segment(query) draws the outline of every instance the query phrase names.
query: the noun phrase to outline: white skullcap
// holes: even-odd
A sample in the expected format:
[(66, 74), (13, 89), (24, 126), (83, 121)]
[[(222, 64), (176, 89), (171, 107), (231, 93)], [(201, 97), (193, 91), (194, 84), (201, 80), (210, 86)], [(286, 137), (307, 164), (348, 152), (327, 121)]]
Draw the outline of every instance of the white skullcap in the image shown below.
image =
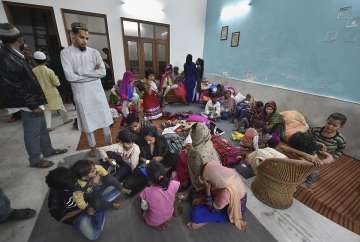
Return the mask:
[(46, 60), (46, 56), (43, 52), (39, 51), (35, 51), (33, 54), (33, 58), (36, 60), (42, 60), (40, 61)]

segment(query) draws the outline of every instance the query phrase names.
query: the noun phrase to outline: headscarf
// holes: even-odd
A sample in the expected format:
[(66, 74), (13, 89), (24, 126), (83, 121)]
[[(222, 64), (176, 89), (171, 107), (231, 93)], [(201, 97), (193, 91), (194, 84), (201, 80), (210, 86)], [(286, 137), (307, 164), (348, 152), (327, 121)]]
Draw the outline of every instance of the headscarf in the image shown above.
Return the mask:
[(230, 222), (235, 225), (238, 229), (242, 230), (241, 222), (243, 219), (241, 211), (241, 205), (240, 201), (246, 194), (246, 190), (245, 185), (242, 180), (239, 174), (233, 169), (225, 167), (218, 163), (213, 162), (206, 165), (203, 172), (203, 179), (210, 183), (212, 189), (226, 189), (229, 193), (223, 192), (217, 195), (224, 197), (222, 198), (215, 198), (214, 208), (218, 209), (222, 209), (228, 204), (227, 212)]
[[(130, 98), (129, 95), (129, 85), (131, 88), (132, 82), (134, 77), (132, 72), (128, 71), (126, 71), (123, 76), (123, 78), (120, 84), (119, 94), (121, 99), (124, 100), (128, 100)], [(132, 93), (131, 94), (132, 96)]]
[(170, 78), (172, 73), (173, 67), (171, 64), (167, 64), (165, 68), (165, 72), (161, 77), (160, 83), (160, 87), (163, 87), (164, 83), (169, 76), (170, 74)]
[(217, 151), (214, 149), (209, 128), (205, 125), (201, 123), (196, 123), (192, 128), (190, 133), (192, 141), (192, 148), (188, 154), (188, 163), (189, 173), (192, 184), (196, 190), (200, 190), (204, 187), (200, 184), (198, 179), (200, 174), (201, 167), (206, 163), (211, 162), (220, 163), (220, 160)]
[[(277, 124), (281, 124), (283, 123), (283, 119), (281, 115), (277, 110), (277, 106), (275, 102), (274, 101), (270, 101), (266, 103), (264, 109), (264, 113), (265, 121), (268, 127), (268, 128), (273, 129)], [(267, 115), (266, 110), (267, 107), (272, 107), (274, 111), (273, 112), (271, 115)]]
[(188, 65), (192, 63), (192, 55), (190, 54), (189, 53), (186, 57), (186, 63), (184, 64), (188, 64)]

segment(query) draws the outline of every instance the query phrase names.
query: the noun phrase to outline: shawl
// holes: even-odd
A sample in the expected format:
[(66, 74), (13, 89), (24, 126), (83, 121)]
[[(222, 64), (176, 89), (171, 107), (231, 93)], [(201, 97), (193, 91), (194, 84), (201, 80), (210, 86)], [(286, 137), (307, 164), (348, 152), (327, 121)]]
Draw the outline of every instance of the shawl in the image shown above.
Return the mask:
[[(222, 199), (216, 197), (215, 201), (221, 201), (221, 204), (214, 203), (214, 207), (217, 209), (223, 208), (225, 204), (224, 203), (228, 202), (228, 206), (227, 211), (230, 222), (235, 225), (238, 229), (242, 230), (241, 221), (243, 220), (241, 212), (241, 204), (240, 200), (246, 195), (246, 190), (245, 185), (242, 180), (239, 174), (233, 169), (225, 167), (218, 163), (213, 162), (207, 164), (204, 169), (203, 174), (203, 178), (210, 184), (212, 189), (226, 189), (231, 196), (225, 197)], [(221, 195), (226, 196), (226, 193), (218, 194)]]
[(220, 159), (217, 152), (214, 148), (211, 140), (211, 136), (210, 131), (207, 126), (201, 123), (196, 123), (192, 128), (190, 135), (192, 140), (192, 148), (188, 154), (188, 165), (189, 173), (192, 184), (197, 191), (202, 190), (203, 186), (199, 181), (199, 177), (202, 166), (207, 163), (210, 162), (220, 163)]
[(132, 72), (128, 71), (126, 71), (123, 76), (123, 78), (120, 84), (119, 95), (122, 100), (127, 100), (132, 97), (129, 97), (129, 93), (131, 96), (132, 94), (132, 93), (130, 94), (129, 91), (129, 87), (131, 87), (133, 79), (134, 78)]

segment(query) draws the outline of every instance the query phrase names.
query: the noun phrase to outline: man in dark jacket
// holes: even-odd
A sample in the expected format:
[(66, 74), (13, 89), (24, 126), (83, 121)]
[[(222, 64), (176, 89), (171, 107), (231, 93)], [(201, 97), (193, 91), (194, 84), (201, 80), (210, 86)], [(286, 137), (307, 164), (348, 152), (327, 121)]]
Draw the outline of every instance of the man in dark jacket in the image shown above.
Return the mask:
[(3, 44), (0, 49), (0, 102), (8, 109), (10, 114), (20, 110), (23, 122), (25, 147), (29, 156), (30, 167), (41, 168), (47, 168), (53, 165), (53, 162), (43, 159), (41, 153), (45, 157), (65, 153), (67, 149), (53, 149), (51, 142), (46, 126), (46, 122), (44, 116), (44, 104), (46, 104), (46, 100), (39, 83), (32, 71), (31, 67), (25, 59), (24, 55), (21, 52), (24, 46), (24, 42), (21, 33), (17, 28), (9, 23), (0, 24), (0, 38)]

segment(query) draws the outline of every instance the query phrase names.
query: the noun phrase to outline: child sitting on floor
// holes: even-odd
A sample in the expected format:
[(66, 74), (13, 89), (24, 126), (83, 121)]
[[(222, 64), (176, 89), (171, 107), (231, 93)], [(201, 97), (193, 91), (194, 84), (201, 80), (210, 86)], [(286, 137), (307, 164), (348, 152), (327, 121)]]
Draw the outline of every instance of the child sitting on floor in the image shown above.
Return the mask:
[[(75, 185), (75, 189), (73, 193), (73, 198), (76, 204), (81, 210), (85, 210), (90, 215), (94, 215), (96, 212), (96, 210), (103, 210), (109, 208), (120, 208), (120, 203), (112, 201), (119, 196), (122, 189), (121, 184), (112, 176), (100, 165), (95, 165), (94, 161), (86, 160), (79, 160), (73, 165), (71, 169), (74, 173), (77, 179), (78, 179)], [(110, 191), (106, 191), (109, 186), (115, 187)]]
[(266, 141), (263, 134), (262, 129), (264, 126), (265, 125), (263, 121), (256, 121), (254, 125), (254, 128), (248, 128), (245, 132), (244, 136), (241, 141), (240, 144), (241, 146), (250, 150), (256, 150), (260, 148), (264, 148)]
[(176, 194), (180, 185), (179, 181), (171, 180), (166, 176), (166, 172), (164, 166), (160, 163), (152, 161), (146, 168), (148, 175), (149, 180), (152, 182), (152, 185), (146, 188), (142, 191), (140, 195), (141, 201), (141, 209), (144, 211), (143, 216), (146, 224), (157, 228), (160, 230), (166, 229), (168, 223), (171, 219), (173, 215), (175, 206), (175, 202)]
[(212, 120), (218, 120), (216, 119), (220, 118), (221, 112), (221, 106), (216, 94), (211, 94), (210, 99), (207, 103), (205, 107), (205, 112), (202, 113), (202, 115)]
[(225, 93), (225, 95), (224, 100), (222, 104), (221, 119), (226, 120), (231, 119), (233, 122), (233, 119), (235, 111), (235, 100), (231, 95), (232, 91), (231, 89), (227, 89)]
[(333, 155), (334, 159), (338, 159), (342, 155), (346, 145), (345, 137), (338, 130), (343, 127), (347, 121), (347, 117), (343, 114), (339, 113), (332, 113), (328, 118), (326, 123), (324, 127), (311, 128), (311, 132), (315, 138), (322, 146), (322, 150), (327, 152)]

